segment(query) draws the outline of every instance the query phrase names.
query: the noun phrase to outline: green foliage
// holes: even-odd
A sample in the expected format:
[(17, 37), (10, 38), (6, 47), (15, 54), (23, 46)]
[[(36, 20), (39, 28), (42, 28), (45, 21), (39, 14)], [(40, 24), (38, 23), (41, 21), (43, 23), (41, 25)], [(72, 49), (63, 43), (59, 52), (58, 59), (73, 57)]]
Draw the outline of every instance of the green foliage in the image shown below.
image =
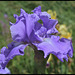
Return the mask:
[[(50, 9), (54, 11), (56, 11), (57, 15), (57, 17), (59, 24), (66, 24), (67, 26), (71, 26), (73, 35), (72, 36), (73, 46), (75, 50), (75, 26), (74, 27), (75, 23), (74, 24), (75, 16), (75, 2), (73, 1), (0, 1), (0, 21), (3, 21), (4, 24), (5, 22), (5, 27), (2, 27), (3, 24), (0, 22), (0, 49), (4, 46), (8, 46), (6, 45), (12, 41), (11, 38), (10, 30), (8, 29), (10, 29), (9, 22), (10, 21), (14, 23), (15, 23), (16, 20), (15, 19), (13, 16), (13, 14), (21, 15), (20, 14), (20, 10), (21, 8), (25, 10), (27, 13), (31, 13), (31, 9), (32, 10), (36, 7), (40, 5), (42, 7), (42, 11), (46, 11)], [(14, 59), (10, 61), (7, 65), (7, 66), (11, 71), (12, 74), (34, 74), (35, 69), (34, 66), (34, 51), (29, 47), (28, 46), (25, 50), (25, 55), (23, 56), (18, 56), (14, 57)], [(60, 61), (56, 62), (57, 60), (55, 59), (58, 59), (54, 56), (53, 55), (53, 59), (50, 63), (50, 67), (46, 69), (45, 73), (48, 74), (55, 74), (59, 73), (58, 74), (62, 72), (62, 74), (66, 74), (64, 73), (71, 74), (71, 73), (74, 74), (75, 72), (75, 66), (74, 68), (75, 64), (74, 65), (75, 61), (75, 52), (74, 55), (71, 61), (70, 61), (66, 63), (66, 61), (60, 63)], [(8, 19), (5, 19), (4, 16), (5, 12), (8, 16)]]

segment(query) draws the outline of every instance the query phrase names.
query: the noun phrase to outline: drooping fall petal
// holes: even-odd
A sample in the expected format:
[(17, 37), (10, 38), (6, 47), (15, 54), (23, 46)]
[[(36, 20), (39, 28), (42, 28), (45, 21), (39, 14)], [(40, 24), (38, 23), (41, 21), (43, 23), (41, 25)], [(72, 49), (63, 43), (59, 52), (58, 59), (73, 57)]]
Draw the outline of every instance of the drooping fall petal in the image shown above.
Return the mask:
[(24, 55), (24, 50), (27, 45), (28, 47), (28, 44), (24, 45), (26, 44), (20, 44), (20, 45), (16, 43), (13, 43), (13, 42), (9, 44), (8, 47), (9, 48), (3, 47), (1, 50), (1, 54), (0, 55), (2, 59), (0, 59), (0, 61), (1, 65), (4, 69), (5, 67), (10, 60), (14, 58), (13, 57), (17, 56), (18, 55)]
[(68, 55), (71, 57), (73, 56), (73, 49), (71, 41), (67, 39), (63, 38), (59, 40), (59, 37), (57, 36), (51, 36), (51, 38), (45, 38), (43, 42), (35, 45), (34, 43), (35, 47), (36, 46), (38, 50), (42, 50), (44, 53), (44, 58), (46, 58), (48, 54), (49, 55), (51, 53), (55, 55), (56, 57), (57, 55), (57, 58), (63, 62), (63, 57), (67, 62), (68, 60), (67, 54)]

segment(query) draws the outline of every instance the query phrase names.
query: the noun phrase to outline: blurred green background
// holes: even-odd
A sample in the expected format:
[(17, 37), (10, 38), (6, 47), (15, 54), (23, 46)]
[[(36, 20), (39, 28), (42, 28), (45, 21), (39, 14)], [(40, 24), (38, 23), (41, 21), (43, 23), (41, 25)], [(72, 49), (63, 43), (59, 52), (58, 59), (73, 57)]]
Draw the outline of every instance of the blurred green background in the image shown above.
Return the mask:
[[(20, 10), (21, 8), (25, 10), (27, 13), (31, 13), (31, 9), (32, 10), (36, 7), (40, 5), (42, 9), (42, 11), (46, 11), (50, 9), (51, 10), (56, 11), (57, 15), (57, 17), (59, 24), (64, 24), (71, 27), (72, 31), (72, 37), (73, 47), (75, 50), (75, 32), (74, 34), (75, 30), (75, 1), (0, 1), (0, 50), (3, 46), (7, 46), (7, 44), (8, 44), (12, 41), (10, 31), (9, 21), (12, 21), (10, 22), (15, 23), (16, 21), (14, 17), (13, 18), (13, 14), (21, 15), (20, 14)], [(28, 46), (25, 50), (25, 55), (23, 56), (17, 56), (13, 58), (15, 59), (11, 60), (10, 61), (7, 65), (7, 66), (10, 70), (12, 74), (34, 74), (35, 68), (33, 67), (37, 65), (34, 65), (34, 51), (29, 47)], [(55, 56), (51, 62), (50, 60), (50, 67), (46, 69), (45, 74), (51, 74), (51, 73), (55, 74), (59, 73), (58, 74), (62, 72), (63, 74), (67, 73), (65, 74), (75, 74), (75, 54), (74, 52), (73, 58), (69, 58), (70, 61), (66, 63), (66, 61), (62, 62), (60, 60), (58, 64), (56, 61), (58, 59), (55, 59)]]

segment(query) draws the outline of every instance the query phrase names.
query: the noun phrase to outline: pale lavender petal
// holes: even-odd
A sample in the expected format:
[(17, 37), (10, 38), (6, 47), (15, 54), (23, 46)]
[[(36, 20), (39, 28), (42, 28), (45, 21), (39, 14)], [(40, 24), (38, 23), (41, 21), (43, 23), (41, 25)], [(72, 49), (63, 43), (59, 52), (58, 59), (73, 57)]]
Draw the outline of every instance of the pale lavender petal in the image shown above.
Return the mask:
[(14, 17), (17, 21), (18, 19), (18, 15), (16, 14), (14, 14)]
[(31, 11), (34, 13), (38, 14), (38, 16), (41, 11), (41, 6), (36, 7), (34, 10)]
[(5, 55), (4, 54), (0, 54), (0, 64), (5, 61)]
[(47, 34), (58, 33), (58, 31), (55, 27), (58, 23), (58, 21), (53, 19), (50, 19), (49, 21), (45, 23), (44, 21), (44, 26), (48, 29)]
[(37, 29), (37, 33), (36, 31), (35, 34), (40, 36), (41, 37), (45, 37), (46, 35), (47, 29), (45, 27), (41, 26), (41, 27), (38, 31)]
[(26, 31), (25, 27), (26, 29), (25, 24), (21, 19), (17, 24), (11, 26), (10, 28), (12, 39), (15, 41), (24, 41), (25, 37), (26, 33), (25, 35)]
[[(58, 33), (58, 30), (54, 27), (57, 25), (58, 21), (53, 19), (52, 20), (50, 14), (48, 14), (48, 13), (44, 11), (45, 12), (41, 12), (41, 7), (37, 6), (39, 7), (37, 7), (33, 10), (34, 14), (35, 12), (43, 22), (43, 26), (46, 28), (47, 28), (48, 31), (47, 34)], [(40, 11), (39, 12), (39, 10), (40, 10)]]
[[(48, 29), (47, 27), (49, 24), (50, 18), (51, 18), (50, 14), (49, 14), (46, 12), (42, 12), (38, 15), (39, 17), (42, 21), (43, 22), (43, 26), (44, 26)], [(50, 28), (50, 27), (49, 26), (49, 28)], [(48, 24), (48, 25), (47, 25), (47, 24)]]
[[(36, 30), (36, 26), (35, 26), (37, 22), (40, 18), (35, 14), (28, 14), (22, 9), (21, 8), (21, 13), (19, 17), (16, 15), (14, 15), (15, 19), (17, 16), (17, 20), (15, 24), (10, 27), (12, 38), (14, 41), (21, 42), (21, 41), (24, 42), (29, 42), (31, 40), (29, 39), (31, 34), (33, 30)], [(33, 36), (35, 36), (34, 34)], [(18, 19), (19, 19), (19, 20), (18, 21)], [(39, 25), (40, 25), (40, 24), (39, 23)]]
[(19, 20), (24, 18), (25, 17), (24, 14), (27, 14), (21, 7), (20, 12), (21, 12), (20, 15), (21, 16), (19, 16), (15, 14), (14, 15), (15, 20), (16, 18), (16, 22), (19, 21)]
[(0, 70), (0, 74), (11, 74), (9, 69), (6, 67), (4, 68), (6, 69), (2, 69), (2, 67)]
[(25, 9), (24, 11), (21, 7), (20, 12), (21, 10), (20, 16), (24, 16), (22, 15), (26, 14)]
[(41, 12), (39, 16), (41, 20), (44, 20), (45, 18), (48, 19), (46, 18), (50, 19), (51, 17), (49, 13), (48, 15), (48, 13), (44, 11), (45, 12)]
[(55, 27), (58, 23), (58, 20), (52, 19), (46, 20), (48, 19), (44, 19), (44, 21), (43, 19), (44, 25), (48, 30)]
[[(27, 48), (28, 44), (24, 45), (26, 44), (21, 44), (21, 45), (14, 43), (10, 43), (10, 45), (8, 45), (8, 48), (4, 48), (1, 50), (5, 51), (3, 53), (5, 54), (1, 55), (2, 57), (0, 58), (5, 58), (0, 60), (2, 68), (6, 68), (5, 67), (10, 60), (14, 58), (13, 57), (17, 56), (18, 55), (24, 55), (24, 50), (26, 46)], [(4, 49), (6, 50), (3, 50)]]
[(33, 11), (32, 9), (32, 12), (38, 15), (38, 17), (39, 15), (41, 19), (41, 17), (45, 17), (48, 16), (46, 17), (51, 18), (50, 14), (48, 14), (48, 13), (44, 11), (45, 12), (41, 12), (41, 6), (36, 7)]
[(9, 23), (10, 26), (14, 25), (14, 23), (10, 22)]
[(27, 45), (20, 45), (18, 46), (13, 48), (7, 57), (8, 58), (12, 59), (14, 56), (19, 55), (24, 55), (24, 50)]
[(27, 15), (27, 14), (21, 7), (20, 12), (21, 12), (19, 17), (17, 14), (15, 14), (13, 15), (16, 20), (16, 23), (13, 23), (9, 22), (9, 25), (14, 25), (15, 24), (20, 20), (24, 19), (26, 17), (23, 15)]
[(28, 37), (29, 37), (31, 33), (34, 28), (35, 23), (40, 19), (36, 14), (29, 14), (27, 18), (26, 16), (26, 28)]
[(58, 33), (58, 31), (55, 27), (50, 29), (47, 31), (47, 34)]
[(62, 43), (62, 41), (66, 43), (66, 42), (70, 43), (70, 49), (67, 54), (70, 55), (68, 56), (72, 58), (73, 56), (73, 50), (72, 41), (68, 39), (64, 38), (61, 38), (60, 40)]
[(41, 28), (42, 24), (41, 24), (38, 22), (36, 22), (34, 28), (35, 32)]
[[(67, 56), (69, 52), (69, 51), (73, 51), (71, 44), (71, 41), (64, 38), (63, 41), (59, 40), (59, 37), (55, 36), (50, 37), (52, 38), (45, 38), (43, 42), (38, 44), (33, 44), (39, 49), (37, 50), (42, 50), (44, 53), (44, 58), (46, 58), (48, 54), (49, 55), (51, 53), (57, 56), (59, 60), (60, 59), (63, 63), (63, 58), (67, 61), (68, 61), (68, 57)], [(73, 56), (73, 52), (71, 52), (71, 58)], [(55, 40), (55, 38), (56, 38), (56, 39)]]
[(43, 38), (39, 37), (39, 35), (35, 34), (35, 32), (33, 30), (29, 37), (29, 39), (31, 43), (34, 42), (38, 43), (43, 41)]
[(4, 53), (6, 49), (6, 47), (2, 47), (1, 52), (1, 54), (5, 54)]

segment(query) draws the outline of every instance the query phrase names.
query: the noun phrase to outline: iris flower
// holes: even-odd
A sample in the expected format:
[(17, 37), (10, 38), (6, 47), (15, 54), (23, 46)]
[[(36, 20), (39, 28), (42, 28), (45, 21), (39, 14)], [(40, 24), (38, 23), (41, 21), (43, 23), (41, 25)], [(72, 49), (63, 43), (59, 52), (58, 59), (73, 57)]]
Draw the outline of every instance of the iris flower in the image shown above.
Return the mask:
[[(54, 27), (58, 24), (58, 20), (51, 19), (51, 17), (48, 13), (44, 11), (43, 13), (41, 10), (41, 6), (39, 6), (37, 7), (33, 10), (32, 9), (33, 14), (30, 14), (26, 13), (22, 8), (21, 11), (20, 16), (19, 16), (15, 14), (14, 13), (15, 20), (16, 18), (16, 23), (11, 23), (10, 21), (10, 28), (11, 34), (13, 41), (9, 44), (8, 44), (7, 48), (5, 47), (2, 48), (1, 51), (0, 63), (2, 67), (2, 68), (6, 68), (5, 67), (10, 60), (13, 59), (14, 56), (19, 55), (24, 55), (24, 49), (28, 46), (32, 47), (34, 49), (40, 50), (44, 52), (44, 58), (46, 58), (50, 53), (56, 55), (54, 56), (58, 56), (56, 57), (63, 62), (63, 57), (67, 62), (68, 60), (67, 54), (70, 57), (74, 56), (73, 55), (73, 49), (71, 41), (65, 38), (61, 38), (61, 40), (59, 36), (52, 35), (55, 33), (58, 33), (58, 30)], [(39, 23), (39, 19), (40, 20), (44, 23), (43, 24)]]

